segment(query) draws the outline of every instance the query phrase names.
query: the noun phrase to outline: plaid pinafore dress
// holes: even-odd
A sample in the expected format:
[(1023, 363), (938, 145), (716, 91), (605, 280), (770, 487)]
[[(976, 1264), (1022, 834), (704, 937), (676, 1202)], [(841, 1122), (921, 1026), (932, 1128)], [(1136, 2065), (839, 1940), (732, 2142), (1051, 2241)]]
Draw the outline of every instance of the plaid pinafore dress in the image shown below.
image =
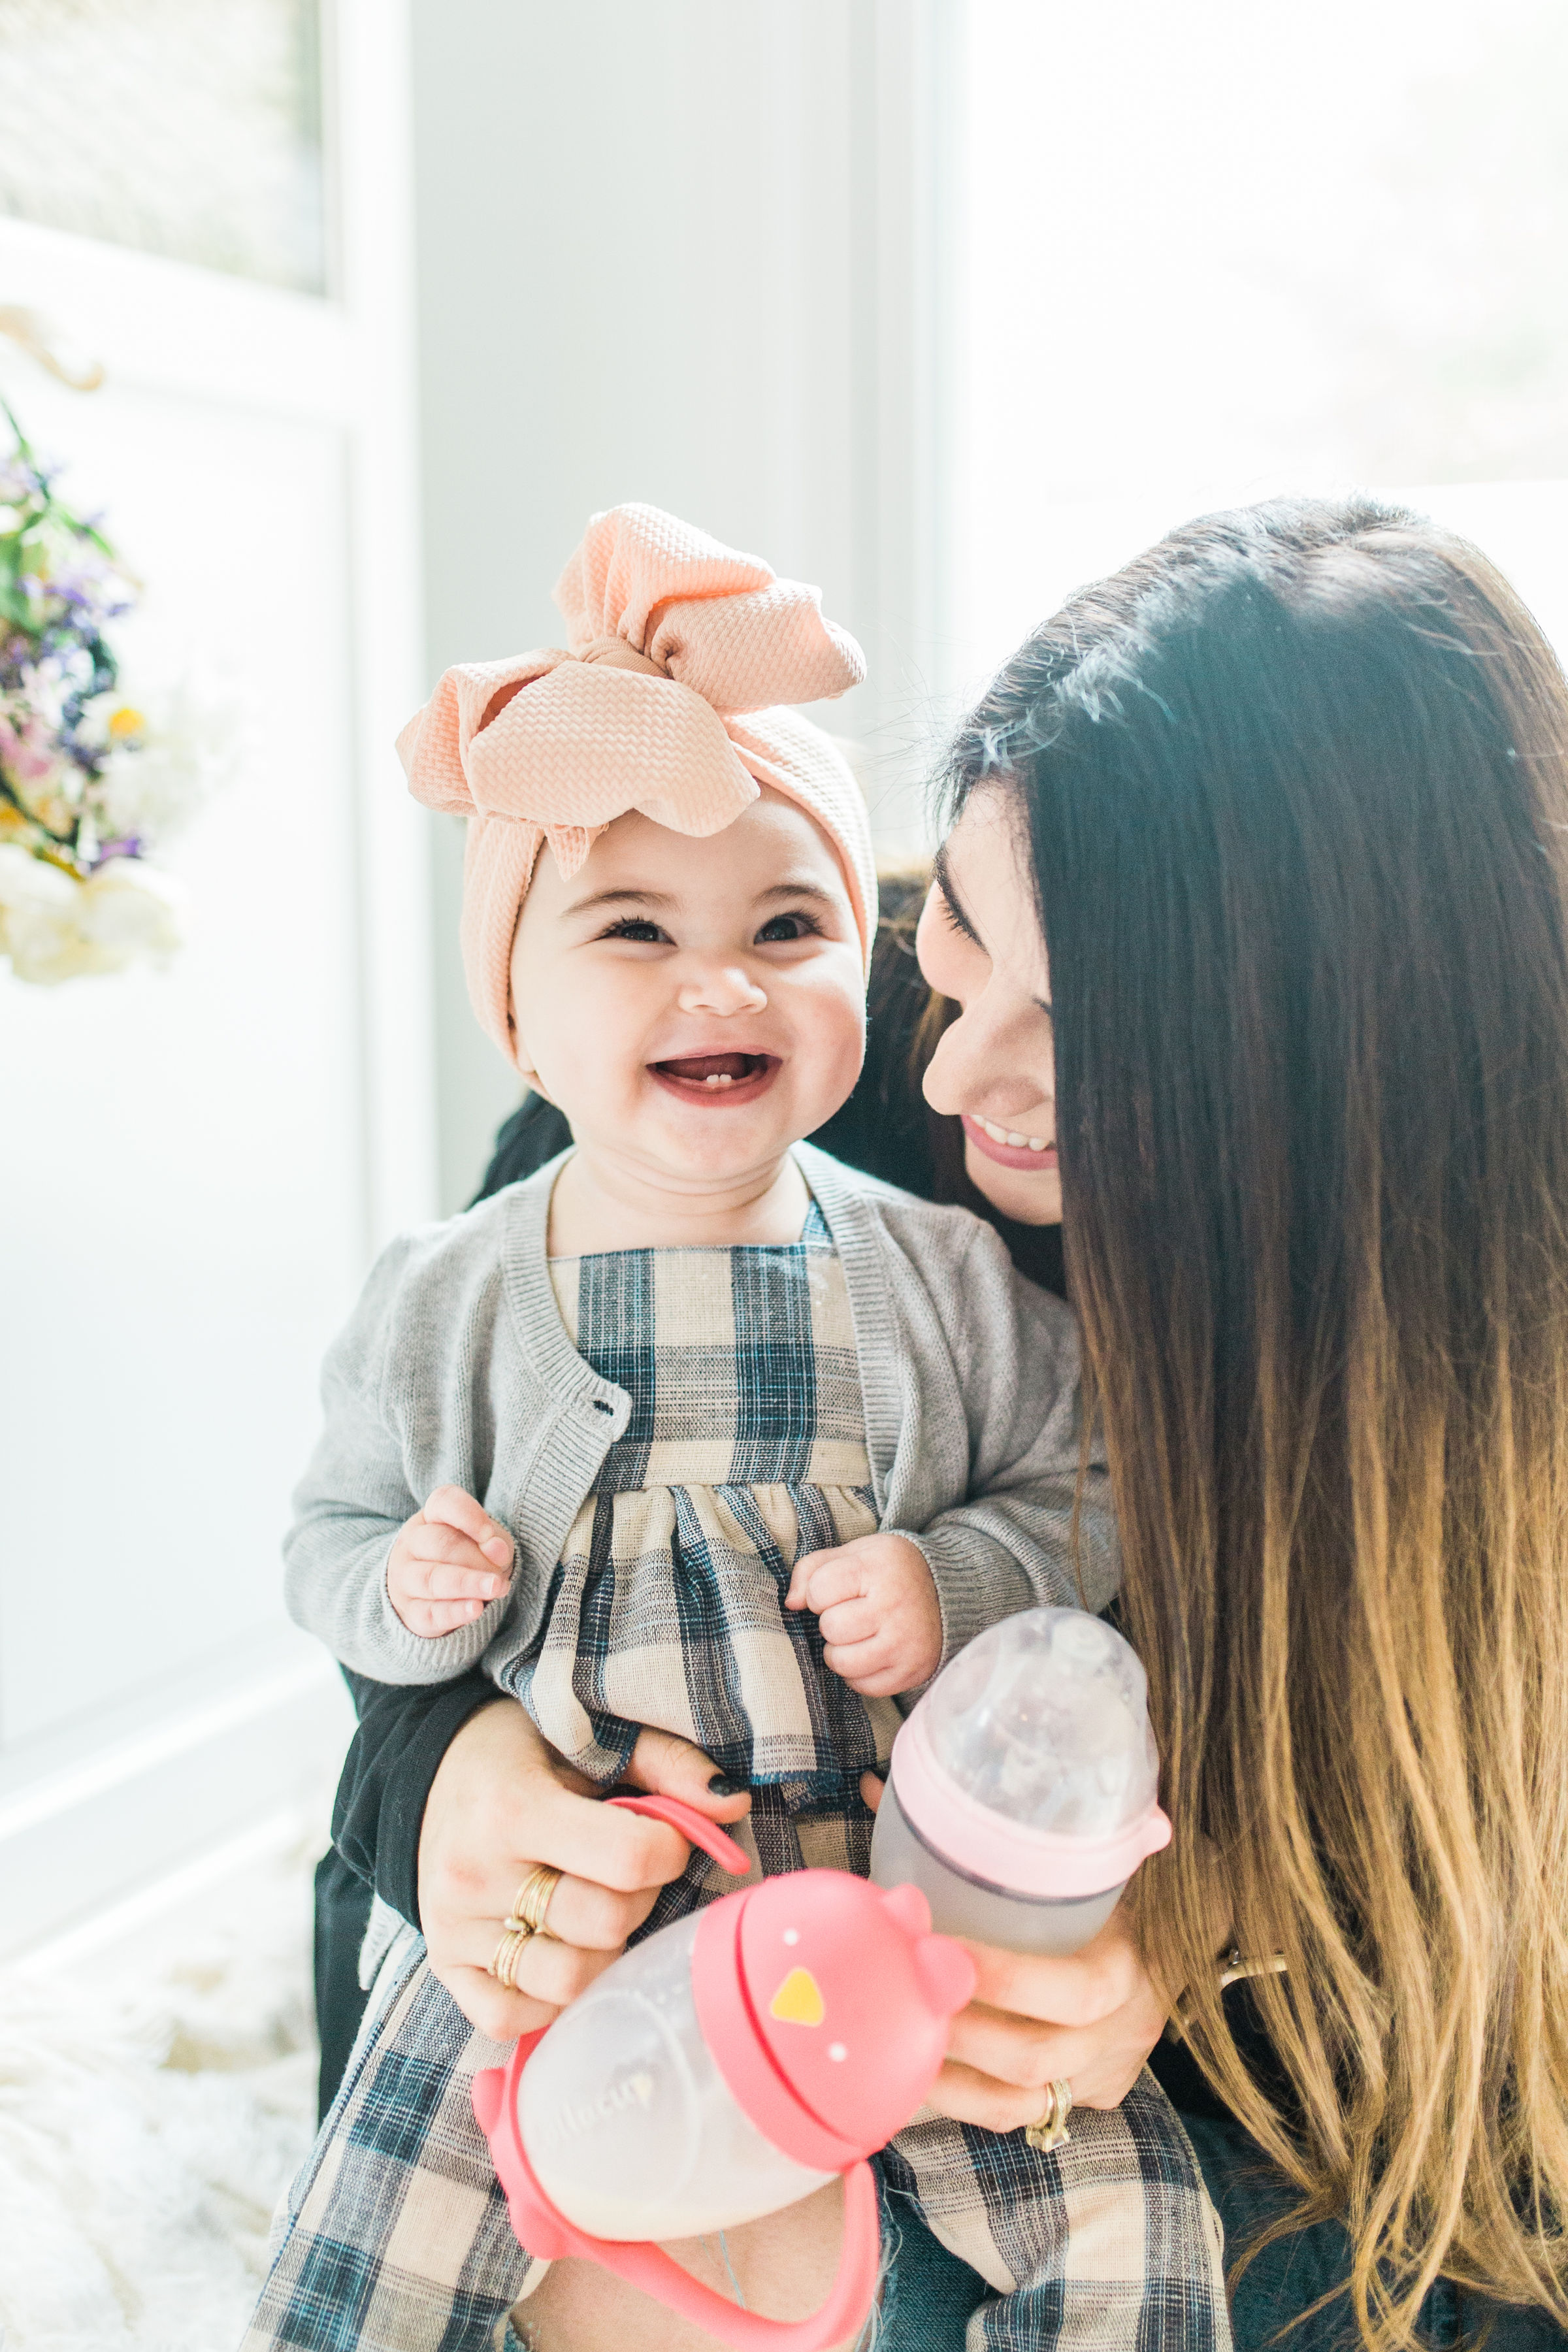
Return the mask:
[[(628, 1391), (633, 1412), (563, 1544), (538, 1639), (502, 1676), (555, 1748), (602, 1785), (616, 1780), (645, 1725), (679, 1732), (752, 1794), (752, 1811), (731, 1831), (765, 1875), (810, 1865), (868, 1872), (872, 1819), (858, 1788), (864, 1769), (886, 1762), (901, 1716), (890, 1699), (862, 1700), (826, 1666), (816, 1616), (782, 1605), (796, 1557), (873, 1531), (877, 1526), (847, 1287), (825, 1222), (815, 1203), (796, 1244), (627, 1251), (551, 1262), (565, 1329), (593, 1370)], [(275, 2224), (272, 2263), (241, 2352), (493, 2352), (530, 2274), (471, 2109), (472, 2076), (506, 2053), (467, 2024), (407, 1928), (384, 1961), (363, 2032), (325, 2127)], [(968, 2323), (967, 2352), (1231, 2352), (1216, 2227), (1193, 2153), (1159, 2088), (1147, 2074), (1117, 2112), (1075, 2111), (1070, 2144), (1039, 2156), (1017, 2131), (996, 2135), (932, 2116), (912, 2123), (881, 2157), (888, 2246), (899, 2243), (900, 2213), (918, 2212), (994, 2290)], [(735, 1887), (738, 1881), (695, 1851), (684, 1876), (667, 1886), (634, 1941)]]
[[(565, 1541), (535, 1643), (503, 1675), (553, 1747), (588, 1777), (607, 1784), (618, 1779), (645, 1725), (688, 1738), (752, 1797), (752, 1813), (733, 1831), (767, 1875), (814, 1864), (867, 1871), (871, 1822), (858, 1785), (868, 1766), (885, 1765), (901, 1717), (890, 1700), (863, 1701), (826, 1667), (816, 1616), (783, 1606), (795, 1559), (877, 1529), (850, 1307), (842, 1265), (816, 1203), (795, 1244), (630, 1250), (550, 1261), (553, 1289), (569, 1337), (595, 1372), (627, 1391), (633, 1408)], [(698, 1853), (685, 1878), (666, 1890), (644, 1933), (736, 1883)]]

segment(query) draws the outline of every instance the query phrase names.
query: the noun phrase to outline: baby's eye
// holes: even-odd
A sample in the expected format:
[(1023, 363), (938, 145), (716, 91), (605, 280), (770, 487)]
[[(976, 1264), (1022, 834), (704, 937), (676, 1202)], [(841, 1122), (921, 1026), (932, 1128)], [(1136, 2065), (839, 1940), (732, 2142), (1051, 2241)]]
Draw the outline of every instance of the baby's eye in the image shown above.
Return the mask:
[(803, 910), (793, 910), (772, 918), (757, 933), (757, 943), (783, 943), (811, 936), (821, 936), (821, 926), (815, 917)]
[(670, 943), (668, 934), (660, 927), (647, 919), (626, 918), (614, 923), (600, 936), (605, 939), (621, 939), (641, 943)]

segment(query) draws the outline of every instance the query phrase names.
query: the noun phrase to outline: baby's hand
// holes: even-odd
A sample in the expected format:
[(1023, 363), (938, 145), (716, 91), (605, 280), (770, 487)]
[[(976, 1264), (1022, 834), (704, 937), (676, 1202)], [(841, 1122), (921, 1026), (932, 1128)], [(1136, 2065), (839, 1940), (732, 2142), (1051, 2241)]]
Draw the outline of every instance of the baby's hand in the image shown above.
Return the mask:
[(942, 1633), (940, 1604), (929, 1566), (919, 1548), (905, 1536), (880, 1532), (802, 1557), (795, 1564), (784, 1604), (791, 1609), (809, 1608), (819, 1616), (826, 1664), (863, 1696), (877, 1696), (907, 1691), (930, 1678), (941, 1662)]
[(387, 1591), (396, 1614), (408, 1630), (420, 1637), (436, 1638), (473, 1620), (507, 1590), (515, 1553), (512, 1539), (466, 1491), (448, 1486), (434, 1491), (422, 1510), (405, 1524), (394, 1545), (386, 1569)]

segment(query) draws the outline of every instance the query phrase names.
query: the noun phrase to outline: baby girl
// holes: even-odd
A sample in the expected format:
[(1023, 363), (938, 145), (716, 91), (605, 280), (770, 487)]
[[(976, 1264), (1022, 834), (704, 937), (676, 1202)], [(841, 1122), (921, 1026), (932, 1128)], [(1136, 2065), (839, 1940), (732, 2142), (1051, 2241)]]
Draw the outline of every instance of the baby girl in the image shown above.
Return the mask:
[[(828, 739), (779, 704), (837, 695), (861, 677), (860, 655), (805, 590), (647, 507), (597, 516), (557, 589), (571, 647), (448, 672), (399, 742), (416, 796), (469, 817), (462, 942), (476, 1012), (509, 1060), (570, 1119), (573, 1150), (459, 1220), (406, 1236), (385, 1252), (325, 1370), (326, 1429), (301, 1487), (288, 1554), (289, 1606), (348, 1665), (384, 1681), (438, 1681), (479, 1660), (565, 1759), (607, 1789), (647, 1725), (694, 1741), (752, 1804), (734, 1833), (765, 1874), (813, 1864), (867, 1870), (871, 1822), (858, 1782), (885, 1762), (908, 1695), (987, 1623), (1043, 1601), (1105, 1601), (1115, 1577), (1103, 1473), (1079, 1477), (1078, 1351), (1068, 1310), (1015, 1275), (996, 1234), (964, 1212), (912, 1200), (804, 1143), (852, 1091), (863, 1055), (865, 973), (877, 919), (875, 874), (863, 799)], [(1076, 2339), (1058, 2158), (928, 2120), (908, 2153), (935, 2227), (1007, 2294), (987, 2315), (988, 2343), (1019, 2344)], [(461, 2246), (435, 2265), (468, 2296), (476, 2348), (525, 2284), (529, 2259), (513, 2246), (488, 2300)], [(697, 1853), (649, 1916), (647, 1933), (735, 1884)], [(406, 2116), (398, 2162), (417, 2168), (418, 2116)], [(491, 1965), (509, 1982), (522, 1940), (511, 1934)], [(320, 2222), (320, 2241), (342, 2253), (342, 2211)], [(293, 2247), (293, 2307), (309, 2295)], [(361, 2186), (355, 2210), (390, 2212)]]

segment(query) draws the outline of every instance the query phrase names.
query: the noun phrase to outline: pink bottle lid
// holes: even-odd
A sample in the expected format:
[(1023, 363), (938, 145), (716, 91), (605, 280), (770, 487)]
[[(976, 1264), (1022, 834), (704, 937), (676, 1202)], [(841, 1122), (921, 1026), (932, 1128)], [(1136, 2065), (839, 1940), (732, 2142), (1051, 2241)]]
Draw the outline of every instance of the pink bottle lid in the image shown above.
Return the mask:
[(952, 2017), (970, 2000), (975, 1982), (974, 1964), (958, 1944), (931, 1933), (929, 1905), (912, 1885), (886, 1891), (842, 1872), (814, 1869), (769, 1880), (709, 1907), (700, 1921), (692, 1953), (694, 2000), (704, 2039), (739, 2105), (782, 2152), (814, 2169), (838, 2170), (882, 2147), (921, 2106), (943, 2061)]
[(1102, 1837), (1061, 1834), (1015, 1822), (984, 1805), (955, 1785), (937, 1757), (930, 1733), (926, 1702), (922, 1701), (901, 1727), (892, 1750), (891, 1779), (903, 1816), (920, 1839), (957, 1872), (1026, 1898), (1068, 1900), (1089, 1897), (1122, 1885), (1145, 1858), (1167, 1845), (1172, 1834), (1171, 1822), (1157, 1801), (1122, 1828)]

